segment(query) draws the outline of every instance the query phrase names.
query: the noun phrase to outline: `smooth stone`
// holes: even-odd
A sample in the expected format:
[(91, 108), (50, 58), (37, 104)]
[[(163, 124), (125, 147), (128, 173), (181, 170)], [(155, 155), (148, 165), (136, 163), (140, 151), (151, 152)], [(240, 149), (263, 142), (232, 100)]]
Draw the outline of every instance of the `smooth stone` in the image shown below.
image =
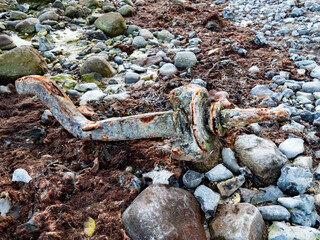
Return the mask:
[(5, 195), (5, 197), (1, 197), (0, 200), (0, 214), (1, 212), (0, 216), (2, 217), (5, 217), (8, 212), (9, 212), (11, 208), (11, 204), (9, 195), (8, 193), (6, 193), (2, 195)]
[(259, 184), (266, 185), (275, 184), (277, 180), (280, 175), (281, 168), (288, 162), (287, 158), (279, 151), (277, 147), (272, 141), (261, 138), (254, 135), (242, 135), (236, 138), (235, 146), (235, 150), (239, 157), (240, 161), (252, 171), (259, 179)]
[(224, 164), (225, 165), (226, 165), (228, 169), (229, 169), (234, 173), (236, 174), (239, 173), (240, 166), (239, 166), (235, 157), (235, 153), (229, 148), (224, 148), (222, 151), (222, 160)]
[(136, 73), (129, 71), (127, 73), (126, 71), (125, 78), (125, 83), (128, 84), (132, 84), (137, 82), (138, 80), (139, 82), (140, 76), (140, 75)]
[(96, 55), (88, 58), (81, 67), (80, 70), (80, 74), (82, 75), (95, 72), (101, 74), (102, 77), (109, 77), (113, 76), (116, 72), (108, 62), (104, 56), (100, 55)]
[(139, 36), (143, 37), (145, 40), (152, 39), (154, 38), (154, 35), (147, 29), (140, 29), (139, 32)]
[(84, 105), (85, 104), (89, 101), (95, 101), (103, 99), (107, 94), (103, 93), (104, 92), (99, 89), (95, 90), (88, 91), (81, 96), (80, 99), (80, 105)]
[(65, 10), (65, 16), (70, 17), (68, 18), (72, 18), (76, 16), (77, 12), (77, 8), (73, 6), (67, 6)]
[(27, 18), (29, 16), (25, 13), (20, 11), (11, 11), (9, 15), (10, 20), (22, 20)]
[(38, 50), (42, 52), (47, 51), (54, 49), (54, 44), (49, 41), (46, 37), (40, 37), (39, 40), (39, 46)]
[(40, 21), (38, 19), (34, 18), (29, 18), (22, 21), (15, 26), (15, 30), (19, 32), (25, 33), (29, 33), (28, 34), (36, 32), (36, 30), (35, 25), (40, 23)]
[(25, 169), (19, 168), (17, 169), (13, 172), (12, 179), (13, 182), (18, 182), (29, 183), (32, 179), (29, 175), (27, 171)]
[(45, 12), (38, 17), (39, 21), (42, 22), (47, 21), (45, 20), (50, 20), (57, 21), (59, 19), (59, 15), (54, 11), (49, 11)]
[(313, 176), (309, 169), (301, 166), (289, 164), (284, 166), (281, 170), (281, 175), (277, 183), (278, 187), (284, 192), (290, 195), (296, 195), (305, 193), (306, 189), (311, 185)]
[(222, 197), (228, 197), (231, 195), (245, 183), (245, 177), (242, 175), (235, 177), (225, 181), (221, 182), (217, 184), (217, 187)]
[(313, 79), (314, 78), (320, 79), (320, 66), (315, 67), (311, 72), (310, 75)]
[(126, 31), (126, 24), (124, 19), (121, 15), (120, 13), (110, 12), (103, 15), (96, 20), (95, 23), (94, 23), (97, 28), (101, 30), (109, 37), (115, 37), (124, 34)]
[(310, 169), (311, 170), (312, 168), (313, 160), (311, 156), (298, 156), (298, 157), (294, 159), (293, 164), (295, 165), (299, 165)]
[(272, 91), (271, 91), (267, 85), (259, 85), (255, 86), (250, 92), (250, 95), (254, 96), (265, 95), (271, 97), (275, 95), (276, 94)]
[(290, 159), (295, 157), (300, 154), (304, 152), (305, 148), (304, 147), (304, 140), (299, 138), (290, 138), (286, 140), (279, 145), (279, 150), (286, 155), (287, 158)]
[(136, 36), (133, 40), (132, 44), (134, 48), (136, 48), (137, 49), (146, 47), (147, 43), (145, 39), (144, 38), (140, 36)]
[(201, 185), (197, 187), (194, 193), (194, 195), (198, 202), (200, 203), (202, 211), (204, 212), (207, 218), (214, 217), (218, 204), (220, 200), (220, 195), (204, 185)]
[(126, 5), (122, 6), (122, 7), (118, 9), (118, 11), (122, 16), (127, 17), (131, 16), (135, 13), (135, 9), (131, 6), (129, 5)]
[(262, 215), (263, 219), (265, 220), (274, 221), (278, 221), (289, 220), (290, 216), (291, 216), (289, 211), (284, 207), (277, 205), (272, 205), (270, 206), (266, 206), (258, 207), (258, 209)]
[(167, 41), (169, 42), (175, 38), (173, 34), (172, 34), (167, 30), (162, 30), (158, 32), (157, 31), (156, 37), (157, 35), (157, 38), (162, 40)]
[(208, 178), (208, 179), (210, 182), (214, 182), (226, 180), (233, 177), (233, 175), (231, 171), (221, 164), (219, 164), (213, 168), (204, 175)]
[(283, 197), (284, 196), (283, 192), (277, 187), (272, 185), (264, 188), (259, 188), (259, 190), (257, 191), (250, 190), (246, 188), (240, 188), (240, 190), (241, 196), (244, 202), (246, 202), (250, 203), (254, 205), (261, 204), (265, 204), (269, 203), (272, 204), (276, 204), (279, 197)]
[(5, 34), (0, 34), (0, 49), (3, 50), (8, 50), (12, 49), (16, 47), (16, 45), (11, 38), (11, 37)]
[(268, 232), (268, 240), (296, 240), (318, 240), (320, 236), (320, 231), (314, 228), (302, 226), (292, 226), (288, 224), (281, 222), (273, 222), (273, 224), (269, 227)]
[(0, 85), (0, 93), (10, 94), (11, 92), (10, 88), (7, 86)]
[(267, 232), (265, 223), (258, 209), (254, 206), (250, 204), (246, 203), (239, 203), (237, 204), (227, 204), (218, 208), (217, 212), (215, 217), (209, 226), (212, 234), (211, 237), (213, 239), (244, 240), (267, 240)]
[(316, 81), (318, 82), (307, 82), (303, 83), (302, 87), (302, 91), (305, 92), (309, 93), (320, 92), (320, 81)]
[(195, 188), (200, 185), (204, 177), (204, 175), (202, 173), (196, 172), (192, 170), (188, 170), (183, 176), (182, 181), (183, 179), (183, 183), (187, 188), (191, 189)]
[(0, 56), (0, 84), (3, 84), (3, 82), (7, 82), (27, 75), (43, 75), (48, 72), (48, 70), (46, 62), (34, 48), (27, 46), (22, 46), (13, 49), (1, 55)]
[(195, 84), (205, 88), (207, 86), (207, 82), (206, 82), (203, 80), (199, 78), (198, 79), (194, 79), (189, 83), (191, 84)]
[(197, 60), (196, 55), (192, 52), (187, 51), (183, 52), (178, 52), (175, 57), (174, 60), (174, 65), (179, 69), (187, 68), (188, 67), (192, 67), (196, 65), (197, 64)]
[(320, 180), (320, 165), (319, 163), (314, 173), (313, 174), (315, 180)]
[(140, 193), (138, 196), (124, 212), (122, 215), (122, 222), (127, 234), (132, 240), (153, 239), (177, 239), (200, 240), (206, 240), (205, 232), (202, 223), (199, 205), (194, 197), (188, 191), (168, 185), (160, 185), (156, 184), (150, 186)]
[(253, 66), (251, 67), (247, 70), (251, 73), (259, 73), (260, 71), (260, 70), (257, 66)]
[(82, 92), (87, 92), (87, 91), (99, 89), (99, 88), (96, 83), (85, 83), (81, 84), (77, 84), (75, 87), (75, 90)]
[(160, 69), (160, 74), (165, 76), (175, 74), (177, 71), (177, 69), (175, 65), (171, 63), (165, 63)]

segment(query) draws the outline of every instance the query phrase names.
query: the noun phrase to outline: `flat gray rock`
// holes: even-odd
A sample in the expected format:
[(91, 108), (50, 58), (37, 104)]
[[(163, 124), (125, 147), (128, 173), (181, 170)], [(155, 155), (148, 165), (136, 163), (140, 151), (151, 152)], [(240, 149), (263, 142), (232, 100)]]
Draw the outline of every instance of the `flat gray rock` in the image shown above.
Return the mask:
[(209, 217), (213, 217), (215, 214), (218, 204), (220, 200), (220, 195), (204, 185), (199, 185), (201, 186), (197, 187), (194, 193), (194, 195), (200, 204), (201, 206), (202, 211)]
[(290, 212), (284, 207), (277, 205), (272, 205), (268, 206), (258, 207), (259, 210), (264, 220), (275, 221), (289, 220), (290, 216)]
[(269, 227), (268, 232), (269, 232), (268, 236), (268, 240), (287, 240), (291, 239), (304, 240), (318, 240), (320, 236), (320, 231), (314, 228), (302, 226), (291, 226), (288, 224), (281, 222), (273, 222), (273, 224)]
[(192, 189), (197, 187), (202, 181), (204, 177), (205, 176), (201, 173), (190, 170), (188, 170), (183, 176), (182, 181), (183, 179), (183, 183), (187, 188), (191, 188)]
[(222, 160), (223, 162), (226, 166), (229, 169), (234, 173), (236, 174), (240, 172), (239, 171), (240, 168), (235, 157), (235, 155), (233, 151), (229, 148), (224, 148), (222, 151)]
[(205, 174), (209, 181), (214, 182), (226, 180), (233, 177), (233, 175), (231, 171), (226, 168), (226, 167), (221, 164), (219, 164), (213, 168)]
[(287, 156), (287, 158), (291, 159), (304, 152), (304, 143), (303, 139), (297, 138), (289, 138), (279, 145), (279, 150)]

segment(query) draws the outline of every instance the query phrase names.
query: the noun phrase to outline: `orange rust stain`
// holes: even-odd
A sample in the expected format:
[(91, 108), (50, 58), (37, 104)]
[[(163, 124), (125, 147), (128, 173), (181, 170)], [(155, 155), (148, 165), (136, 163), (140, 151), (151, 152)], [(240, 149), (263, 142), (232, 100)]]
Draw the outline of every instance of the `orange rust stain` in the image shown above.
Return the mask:
[(204, 152), (205, 152), (209, 151), (202, 146), (197, 138), (196, 134), (195, 130), (196, 132), (196, 129), (193, 129), (193, 135), (199, 148)]
[(96, 130), (99, 126), (98, 124), (92, 124), (90, 125), (85, 126), (81, 129), (84, 131)]
[(105, 141), (109, 141), (109, 137), (108, 137), (104, 135), (102, 135), (102, 140)]
[(155, 116), (147, 116), (139, 118), (142, 123), (146, 124), (151, 122), (157, 117)]

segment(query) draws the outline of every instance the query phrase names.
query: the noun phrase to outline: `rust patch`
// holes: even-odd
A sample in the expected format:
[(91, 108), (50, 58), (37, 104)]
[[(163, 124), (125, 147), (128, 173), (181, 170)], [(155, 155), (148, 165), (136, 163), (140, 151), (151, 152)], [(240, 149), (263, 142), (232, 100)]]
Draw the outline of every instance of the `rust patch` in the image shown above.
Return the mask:
[(104, 135), (102, 137), (103, 142), (104, 141), (109, 141), (109, 137), (108, 137)]
[(99, 124), (89, 124), (91, 125), (87, 125), (82, 128), (83, 131), (88, 131), (95, 130), (99, 128)]
[(193, 133), (194, 139), (195, 139), (198, 146), (203, 152), (207, 152), (208, 150), (203, 147), (199, 141), (196, 135), (196, 129), (193, 129)]
[(140, 121), (145, 124), (152, 122), (154, 119), (155, 121), (156, 116), (145, 116), (147, 117), (143, 117), (139, 118)]

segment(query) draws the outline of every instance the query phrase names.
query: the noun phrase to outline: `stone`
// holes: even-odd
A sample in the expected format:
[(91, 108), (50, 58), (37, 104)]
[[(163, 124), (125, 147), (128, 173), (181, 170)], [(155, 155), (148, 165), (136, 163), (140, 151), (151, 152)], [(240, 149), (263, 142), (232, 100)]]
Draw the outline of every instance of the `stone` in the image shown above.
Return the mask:
[(239, 203), (237, 204), (227, 204), (218, 208), (217, 212), (215, 217), (209, 226), (211, 231), (211, 238), (214, 239), (243, 240), (267, 240), (267, 233), (266, 226), (262, 217), (258, 209), (254, 206), (250, 204), (246, 203)]
[(253, 172), (257, 177), (261, 185), (266, 185), (275, 184), (277, 180), (280, 175), (281, 168), (287, 163), (287, 158), (281, 153), (273, 142), (256, 136), (257, 135), (242, 135), (237, 138), (234, 146), (236, 152), (239, 156), (239, 160)]
[(12, 49), (16, 47), (16, 45), (11, 38), (11, 37), (6, 34), (0, 34), (0, 49), (3, 50), (8, 50)]
[(285, 207), (289, 210), (291, 214), (291, 218), (290, 219), (293, 223), (305, 226), (314, 226), (320, 219), (317, 213), (315, 206), (315, 199), (310, 195), (305, 194), (297, 196), (296, 196), (292, 198), (288, 197), (279, 198), (278, 201), (281, 205)]
[(277, 187), (272, 185), (264, 188), (259, 188), (259, 190), (257, 191), (250, 190), (245, 188), (240, 188), (240, 191), (243, 201), (254, 205), (261, 204), (266, 204), (268, 203), (273, 204), (277, 204), (277, 201), (279, 197), (283, 197), (284, 196), (283, 192)]
[(268, 232), (268, 240), (289, 240), (294, 239), (301, 240), (305, 239), (312, 240), (318, 240), (320, 236), (320, 231), (310, 227), (300, 226), (292, 226), (288, 224), (281, 222), (273, 222), (273, 224), (269, 227)]
[(103, 93), (104, 92), (99, 89), (94, 90), (88, 91), (87, 92), (83, 94), (80, 98), (80, 105), (84, 105), (85, 104), (89, 101), (95, 101), (103, 99), (107, 94)]
[(146, 181), (149, 179), (153, 180), (152, 181), (152, 184), (170, 184), (174, 178), (174, 174), (167, 170), (161, 169), (160, 169), (156, 167), (153, 171), (146, 173), (145, 172), (142, 176)]
[(111, 37), (115, 37), (124, 34), (126, 31), (126, 24), (124, 19), (121, 15), (120, 13), (113, 12), (109, 12), (99, 17), (94, 23), (96, 27), (104, 32), (106, 36)]
[(225, 166), (229, 169), (234, 173), (236, 174), (239, 173), (240, 166), (239, 166), (235, 157), (235, 155), (231, 148), (224, 148), (222, 151), (222, 160)]
[(7, 86), (0, 85), (0, 93), (9, 94), (11, 93), (11, 91), (9, 87)]
[(46, 62), (34, 48), (27, 46), (22, 46), (13, 49), (1, 55), (0, 56), (0, 84), (3, 84), (3, 82), (9, 82), (18, 78), (28, 75), (43, 75), (48, 72), (48, 70)]
[(198, 79), (194, 79), (189, 83), (191, 84), (195, 84), (205, 88), (207, 86), (207, 82), (206, 82), (203, 80), (199, 78)]
[(87, 92), (87, 91), (99, 89), (99, 88), (96, 83), (85, 83), (81, 84), (77, 84), (75, 87), (75, 90), (82, 92)]
[(132, 240), (153, 239), (177, 239), (200, 240), (206, 240), (205, 232), (202, 223), (199, 205), (194, 197), (190, 193), (185, 190), (167, 185), (157, 184), (150, 186), (140, 193), (138, 196), (124, 212), (122, 215), (122, 222), (127, 234)]
[(177, 69), (175, 65), (171, 63), (165, 63), (160, 69), (160, 74), (164, 76), (175, 74), (177, 71)]
[(36, 32), (36, 30), (35, 25), (40, 23), (40, 21), (38, 19), (34, 18), (29, 18), (22, 21), (15, 26), (15, 30), (22, 33), (26, 33), (30, 34)]
[(134, 47), (135, 48), (137, 49), (146, 47), (147, 43), (145, 39), (143, 37), (139, 36), (138, 36), (134, 38), (132, 44)]
[(313, 160), (311, 156), (298, 156), (298, 157), (294, 159), (293, 164), (295, 165), (299, 165), (310, 169), (311, 170), (312, 168)]
[(164, 30), (157, 32), (156, 37), (157, 35), (157, 38), (162, 40), (170, 42), (170, 41), (174, 39), (174, 35), (172, 34), (167, 30)]
[(11, 208), (11, 204), (9, 194), (7, 193), (3, 195), (5, 195), (5, 196), (0, 198), (0, 214), (1, 212), (0, 216), (2, 217), (5, 217), (8, 212), (9, 212)]
[(290, 138), (286, 140), (279, 145), (279, 150), (283, 153), (285, 154), (288, 159), (294, 158), (298, 155), (304, 152), (304, 140), (299, 138)]
[(122, 7), (118, 9), (118, 11), (123, 17), (127, 17), (131, 16), (135, 13), (135, 9), (131, 6), (129, 5), (126, 5), (122, 6)]
[(101, 74), (102, 77), (109, 77), (113, 76), (116, 72), (108, 62), (104, 56), (100, 55), (96, 55), (88, 58), (81, 67), (80, 70), (80, 74), (82, 75), (95, 72)]
[(303, 83), (302, 87), (302, 91), (305, 92), (309, 93), (320, 92), (320, 82), (307, 82)]
[(40, 37), (39, 40), (39, 46), (38, 50), (42, 52), (54, 49), (54, 44), (49, 41), (46, 37)]
[(296, 195), (305, 193), (306, 189), (311, 185), (313, 175), (310, 171), (310, 169), (297, 165), (296, 165), (289, 164), (284, 166), (281, 170), (281, 175), (277, 183), (278, 187), (284, 192), (290, 195)]
[(154, 35), (147, 29), (140, 29), (139, 32), (139, 36), (143, 37), (145, 40), (152, 39), (154, 38)]
[(207, 218), (214, 217), (218, 204), (220, 200), (220, 195), (204, 185), (199, 185), (201, 186), (197, 187), (194, 193), (194, 195), (198, 202), (200, 203), (202, 211), (204, 212), (207, 217)]
[(204, 175), (208, 178), (208, 179), (210, 182), (214, 182), (226, 180), (233, 177), (233, 175), (231, 171), (226, 168), (226, 167), (221, 164), (219, 164), (213, 168)]
[(125, 78), (125, 83), (128, 84), (132, 84), (138, 82), (140, 78), (140, 75), (136, 73), (129, 71), (127, 73), (126, 71)]
[(320, 164), (318, 164), (317, 168), (313, 174), (315, 180), (320, 180)]
[(263, 33), (258, 33), (254, 39), (254, 43), (258, 45), (264, 46), (268, 44), (268, 41), (265, 37)]
[(183, 176), (182, 181), (183, 179), (183, 184), (188, 188), (192, 189), (198, 187), (202, 181), (204, 177), (204, 175), (203, 174), (192, 170), (188, 170)]
[(70, 17), (68, 18), (72, 18), (76, 16), (77, 12), (77, 11), (76, 7), (72, 6), (67, 6), (65, 10), (65, 16)]
[(247, 70), (251, 73), (259, 73), (260, 71), (260, 70), (257, 66), (253, 66), (251, 67)]
[(183, 51), (185, 52), (178, 52), (175, 57), (174, 60), (174, 65), (179, 69), (187, 68), (188, 67), (192, 67), (196, 65), (197, 64), (197, 60), (196, 56), (193, 52), (187, 51)]
[(311, 72), (310, 75), (313, 79), (314, 78), (320, 79), (320, 66), (315, 67)]
[(25, 13), (20, 11), (11, 11), (9, 15), (10, 20), (22, 20), (27, 18), (29, 16)]
[(131, 194), (139, 193), (140, 192), (142, 187), (142, 183), (140, 179), (131, 173), (120, 173), (122, 174), (118, 175), (118, 182), (123, 189), (127, 191)]
[(13, 172), (12, 179), (13, 182), (18, 182), (29, 183), (32, 179), (29, 175), (27, 171), (25, 169), (19, 168), (17, 169)]
[(45, 12), (38, 17), (39, 21), (42, 22), (47, 21), (45, 20), (50, 20), (57, 21), (59, 19), (59, 15), (54, 11), (49, 11)]
[(31, 4), (30, 5), (35, 8), (36, 7), (41, 6), (47, 4), (51, 2), (54, 2), (54, 0), (18, 0), (16, 1), (20, 4), (25, 3)]
[(289, 220), (290, 216), (291, 216), (289, 211), (284, 207), (277, 205), (269, 205), (271, 206), (266, 206), (258, 207), (258, 209), (262, 215), (262, 216), (264, 220), (273, 221), (278, 221)]
[(250, 94), (254, 96), (265, 95), (271, 97), (275, 95), (275, 93), (269, 89), (269, 87), (265, 85), (258, 85), (254, 87), (250, 92)]
[(242, 175), (235, 177), (225, 181), (218, 183), (217, 186), (222, 197), (228, 197), (231, 195), (245, 183), (245, 177)]

